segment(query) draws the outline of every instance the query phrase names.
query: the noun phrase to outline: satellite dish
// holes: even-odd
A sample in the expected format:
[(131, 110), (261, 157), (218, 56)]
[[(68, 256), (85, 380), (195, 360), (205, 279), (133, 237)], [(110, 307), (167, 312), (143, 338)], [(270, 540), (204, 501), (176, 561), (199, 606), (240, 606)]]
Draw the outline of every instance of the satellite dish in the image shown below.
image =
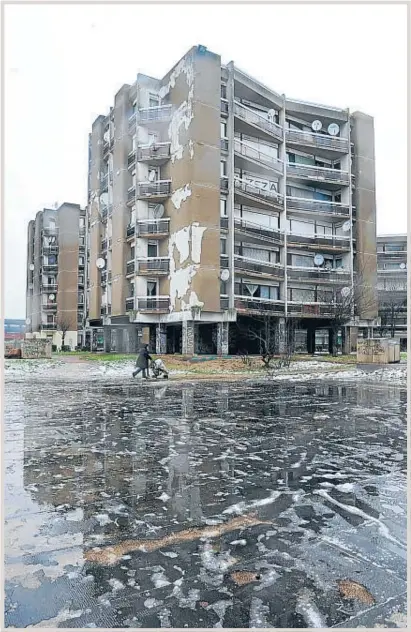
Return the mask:
[(223, 269), (221, 272), (220, 276), (222, 281), (225, 282), (229, 279), (230, 275), (229, 270), (227, 269)]
[(341, 290), (341, 295), (344, 297), (348, 297), (348, 296), (351, 292), (351, 288), (349, 287), (343, 287)]
[(332, 136), (337, 136), (340, 130), (339, 126), (335, 123), (331, 123), (328, 127), (328, 133)]
[(35, 268), (35, 267), (33, 263), (32, 262), (29, 266), (29, 268), (32, 272)]
[(317, 132), (321, 130), (322, 128), (322, 122), (319, 120), (314, 120), (312, 123), (312, 128), (314, 132)]
[(321, 266), (324, 262), (324, 258), (322, 254), (316, 254), (314, 258), (314, 265), (317, 266)]
[(156, 219), (160, 219), (164, 214), (164, 205), (160, 204), (157, 204), (154, 209), (153, 214), (154, 218)]
[(96, 265), (98, 269), (103, 269), (105, 267), (106, 263), (104, 259), (102, 258), (98, 258), (96, 261)]
[(26, 322), (25, 320), (26, 325), (30, 325), (31, 324), (31, 320), (30, 318), (26, 318)]
[(50, 294), (49, 296), (49, 300), (52, 301), (56, 300), (55, 299), (55, 295), (54, 294)]
[(149, 182), (153, 182), (156, 178), (157, 174), (155, 170), (150, 170), (148, 178)]
[(405, 269), (406, 267), (406, 265), (403, 261), (400, 265), (400, 269)]
[(348, 219), (342, 226), (342, 230), (345, 232), (348, 232), (351, 228), (351, 223)]
[(270, 109), (267, 113), (268, 120), (273, 121), (276, 113), (274, 109)]
[(108, 193), (105, 192), (100, 195), (100, 203), (103, 205), (107, 206), (108, 204)]

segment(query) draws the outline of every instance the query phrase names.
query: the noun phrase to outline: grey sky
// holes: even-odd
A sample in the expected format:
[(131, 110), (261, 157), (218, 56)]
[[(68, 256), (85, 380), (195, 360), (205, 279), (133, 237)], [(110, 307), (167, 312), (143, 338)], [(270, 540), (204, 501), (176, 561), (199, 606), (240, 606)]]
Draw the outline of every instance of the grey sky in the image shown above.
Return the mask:
[(192, 45), (202, 44), (222, 56), (223, 63), (231, 61), (277, 91), (298, 99), (361, 110), (375, 117), (377, 176), (377, 217), (379, 233), (406, 232), (406, 6), (305, 5), (169, 6), (141, 5), (36, 5), (28, 6), (6, 6), (5, 76), (6, 80), (5, 242), (5, 317), (25, 318), (26, 231), (28, 222), (43, 207), (66, 201), (86, 204), (87, 176), (87, 136), (96, 115), (107, 112), (118, 89), (125, 83), (133, 83), (138, 72), (161, 78)]

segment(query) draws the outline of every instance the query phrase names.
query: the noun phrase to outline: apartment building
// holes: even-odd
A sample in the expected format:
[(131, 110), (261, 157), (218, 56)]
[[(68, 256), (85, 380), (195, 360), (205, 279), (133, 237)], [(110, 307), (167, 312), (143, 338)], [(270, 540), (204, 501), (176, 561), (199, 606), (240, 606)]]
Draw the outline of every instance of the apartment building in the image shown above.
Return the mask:
[(65, 331), (64, 344), (74, 349), (78, 345), (82, 345), (85, 311), (85, 266), (86, 260), (85, 243), (86, 233), (85, 229), (86, 211), (77, 204), (63, 203), (59, 208), (51, 209), (46, 208), (36, 214), (35, 220), (31, 220), (28, 225), (26, 313), (26, 337), (47, 337), (59, 348), (62, 344), (62, 331)]
[(395, 235), (381, 235), (377, 237), (377, 258), (379, 313), (381, 324), (378, 332), (383, 336), (394, 337), (400, 340), (402, 350), (406, 351), (407, 339), (407, 234), (397, 234)]
[(274, 91), (231, 64), (222, 65), (220, 56), (199, 45), (191, 49), (161, 80), (139, 74), (134, 84), (121, 87), (108, 114), (97, 117), (90, 133), (88, 224), (89, 247), (88, 332), (103, 331), (105, 350), (135, 352), (142, 339), (158, 352), (225, 353), (252, 346), (243, 332), (263, 313), (271, 315), (277, 327), (279, 351), (284, 344), (286, 327), (291, 320), (297, 323), (308, 351), (315, 350), (316, 332), (328, 336), (341, 288), (345, 294), (361, 285), (348, 326), (341, 331), (345, 350), (354, 350), (359, 327), (367, 334), (377, 322), (377, 274), (374, 133), (373, 118), (360, 112), (299, 101)]

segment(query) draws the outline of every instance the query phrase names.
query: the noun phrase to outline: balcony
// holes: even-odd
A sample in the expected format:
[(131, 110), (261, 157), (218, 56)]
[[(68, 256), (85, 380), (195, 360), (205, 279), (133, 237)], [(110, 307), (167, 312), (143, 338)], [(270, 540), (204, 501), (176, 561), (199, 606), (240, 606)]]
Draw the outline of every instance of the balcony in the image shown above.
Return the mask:
[(287, 210), (292, 210), (296, 212), (318, 214), (325, 216), (343, 218), (349, 218), (350, 212), (349, 206), (339, 203), (293, 197), (288, 195), (287, 200)]
[(335, 316), (335, 311), (332, 304), (320, 303), (302, 303), (289, 301), (287, 304), (287, 308), (289, 315), (295, 316), (308, 317), (330, 317)]
[(128, 168), (130, 168), (135, 165), (136, 161), (136, 152), (137, 151), (133, 150), (128, 154), (127, 164)]
[(228, 269), (229, 267), (229, 260), (228, 255), (225, 255), (221, 254), (220, 257), (220, 268), (223, 269)]
[(284, 280), (284, 267), (279, 264), (267, 262), (263, 262), (239, 255), (235, 255), (234, 262), (235, 270), (243, 274), (250, 275), (255, 275), (267, 277), (279, 280)]
[(107, 219), (108, 211), (108, 207), (106, 206), (102, 206), (100, 212), (101, 220), (104, 221)]
[(108, 140), (103, 140), (103, 156), (107, 155), (112, 149), (114, 145), (114, 137), (113, 137)]
[(41, 327), (42, 330), (51, 330), (56, 331), (57, 329), (57, 323), (48, 323), (44, 324), (42, 323), (40, 327)]
[(135, 301), (134, 297), (128, 297), (130, 298), (126, 298), (126, 312), (132, 311), (135, 309), (134, 304), (135, 306)]
[(56, 293), (58, 288), (57, 283), (52, 284), (52, 283), (48, 284), (42, 284), (41, 287), (42, 291), (45, 292)]
[(135, 262), (134, 260), (132, 261), (128, 261), (126, 265), (126, 276), (134, 275), (135, 273)]
[(289, 233), (287, 236), (287, 244), (295, 248), (303, 248), (309, 250), (317, 250), (320, 248), (327, 252), (342, 252), (350, 250), (350, 238), (330, 235), (304, 235)]
[(137, 231), (138, 237), (143, 238), (163, 238), (169, 236), (169, 218), (165, 219), (151, 220), (139, 220), (137, 223)]
[(57, 303), (55, 302), (49, 302), (51, 303), (43, 304), (42, 306), (42, 310), (46, 312), (56, 312), (57, 310)]
[(320, 134), (307, 131), (302, 131), (287, 129), (286, 132), (286, 140), (287, 144), (303, 147), (317, 148), (342, 154), (348, 153), (349, 149), (348, 143), (348, 139)]
[(234, 142), (234, 150), (235, 156), (239, 159), (240, 167), (247, 168), (247, 164), (251, 163), (266, 171), (271, 172), (274, 170), (278, 174), (282, 176), (283, 174), (283, 163), (275, 157), (260, 151), (252, 147), (246, 143), (235, 139)]
[(284, 302), (280, 300), (265, 299), (246, 296), (235, 295), (235, 300), (234, 302), (236, 310), (241, 313), (259, 313), (257, 314), (266, 313), (284, 315), (285, 309)]
[(227, 296), (220, 296), (220, 309), (221, 311), (225, 311), (229, 309), (229, 297)]
[(130, 116), (128, 123), (129, 132), (131, 133), (135, 130), (136, 124), (136, 120), (137, 116), (136, 112), (132, 112), (134, 113)]
[(247, 221), (237, 217), (234, 220), (235, 230), (236, 234), (244, 235), (243, 239), (246, 238), (253, 242), (258, 242), (263, 241), (272, 244), (283, 245), (284, 241), (284, 236), (277, 228), (277, 230)]
[(164, 164), (169, 160), (170, 156), (170, 142), (163, 142), (161, 143), (156, 143), (148, 146), (139, 146), (137, 154), (138, 158), (138, 161), (151, 163), (158, 164)]
[(292, 266), (287, 266), (287, 276), (289, 280), (305, 282), (340, 284), (351, 284), (351, 274), (349, 270), (333, 269), (329, 270), (325, 269), (320, 269)]
[(404, 249), (403, 250), (391, 251), (385, 251), (383, 252), (377, 251), (377, 257), (382, 259), (384, 258), (388, 258), (392, 259), (399, 258), (406, 260), (407, 256), (407, 251), (408, 250)]
[(137, 300), (137, 308), (139, 312), (150, 313), (168, 313), (169, 311), (170, 301), (169, 296), (152, 296), (148, 297), (139, 297)]
[(133, 185), (128, 191), (127, 198), (127, 205), (129, 205), (134, 204), (136, 196), (136, 189)]
[(223, 99), (221, 99), (220, 104), (220, 110), (222, 114), (227, 115), (228, 115), (229, 109), (229, 105), (227, 100)]
[(42, 250), (42, 254), (45, 256), (54, 255), (58, 254), (58, 250), (59, 250), (58, 246), (43, 246)]
[(101, 247), (100, 249), (101, 253), (106, 253), (108, 248), (108, 242), (107, 240), (103, 240), (101, 243)]
[(137, 191), (137, 197), (140, 199), (155, 199), (159, 201), (164, 200), (170, 195), (171, 189), (171, 180), (158, 180), (160, 181), (151, 182), (139, 183)]
[(343, 185), (349, 185), (349, 173), (336, 169), (328, 168), (288, 162), (287, 166), (287, 177), (291, 179), (301, 179), (313, 182), (320, 182), (324, 184)]
[[(271, 121), (240, 103), (235, 100), (234, 107), (234, 115), (242, 125), (239, 126), (239, 131), (250, 132), (250, 130), (246, 127), (249, 126), (262, 132), (266, 135), (273, 137), (277, 140), (282, 141), (283, 139), (283, 128), (275, 122)], [(255, 130), (253, 134), (255, 136)]]
[(243, 204), (258, 207), (256, 208), (282, 210), (284, 207), (284, 201), (283, 196), (273, 190), (269, 190), (269, 185), (261, 181), (257, 180), (253, 183), (239, 178), (234, 179), (235, 196), (240, 204)]
[(228, 178), (225, 176), (224, 176), (220, 178), (220, 188), (223, 193), (228, 193)]
[(46, 236), (53, 236), (58, 234), (58, 230), (56, 227), (52, 228), (53, 227), (43, 227), (42, 232), (43, 235)]
[(382, 269), (378, 268), (377, 271), (378, 276), (379, 274), (383, 275), (387, 277), (393, 277), (397, 276), (402, 277), (407, 276), (407, 267), (404, 261), (404, 268), (400, 268), (400, 267), (393, 269)]
[(223, 230), (228, 230), (229, 226), (229, 219), (227, 216), (224, 216), (220, 217), (220, 229)]
[(57, 263), (55, 264), (43, 264), (42, 269), (44, 273), (57, 273), (58, 268), (58, 264)]
[(141, 125), (166, 122), (170, 121), (172, 114), (172, 104), (169, 105), (157, 106), (141, 109), (138, 112), (138, 123)]
[(155, 257), (156, 258), (138, 259), (138, 275), (150, 275), (161, 276), (169, 274), (169, 258)]
[(228, 152), (228, 142), (229, 142), (227, 138), (221, 138), (220, 141), (220, 147), (221, 151), (226, 152)]

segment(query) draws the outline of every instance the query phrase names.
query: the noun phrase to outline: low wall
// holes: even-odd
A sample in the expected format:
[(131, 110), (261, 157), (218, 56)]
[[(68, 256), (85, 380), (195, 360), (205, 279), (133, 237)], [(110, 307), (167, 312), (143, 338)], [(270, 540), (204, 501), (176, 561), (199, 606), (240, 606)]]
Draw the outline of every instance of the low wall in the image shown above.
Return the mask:
[(370, 338), (357, 341), (357, 363), (362, 364), (386, 364), (395, 363), (400, 361), (400, 350), (399, 343), (395, 340), (384, 338)]
[(39, 339), (28, 339), (24, 340), (21, 344), (21, 357), (27, 359), (47, 358), (51, 358), (52, 345), (50, 340), (45, 339), (37, 338)]

